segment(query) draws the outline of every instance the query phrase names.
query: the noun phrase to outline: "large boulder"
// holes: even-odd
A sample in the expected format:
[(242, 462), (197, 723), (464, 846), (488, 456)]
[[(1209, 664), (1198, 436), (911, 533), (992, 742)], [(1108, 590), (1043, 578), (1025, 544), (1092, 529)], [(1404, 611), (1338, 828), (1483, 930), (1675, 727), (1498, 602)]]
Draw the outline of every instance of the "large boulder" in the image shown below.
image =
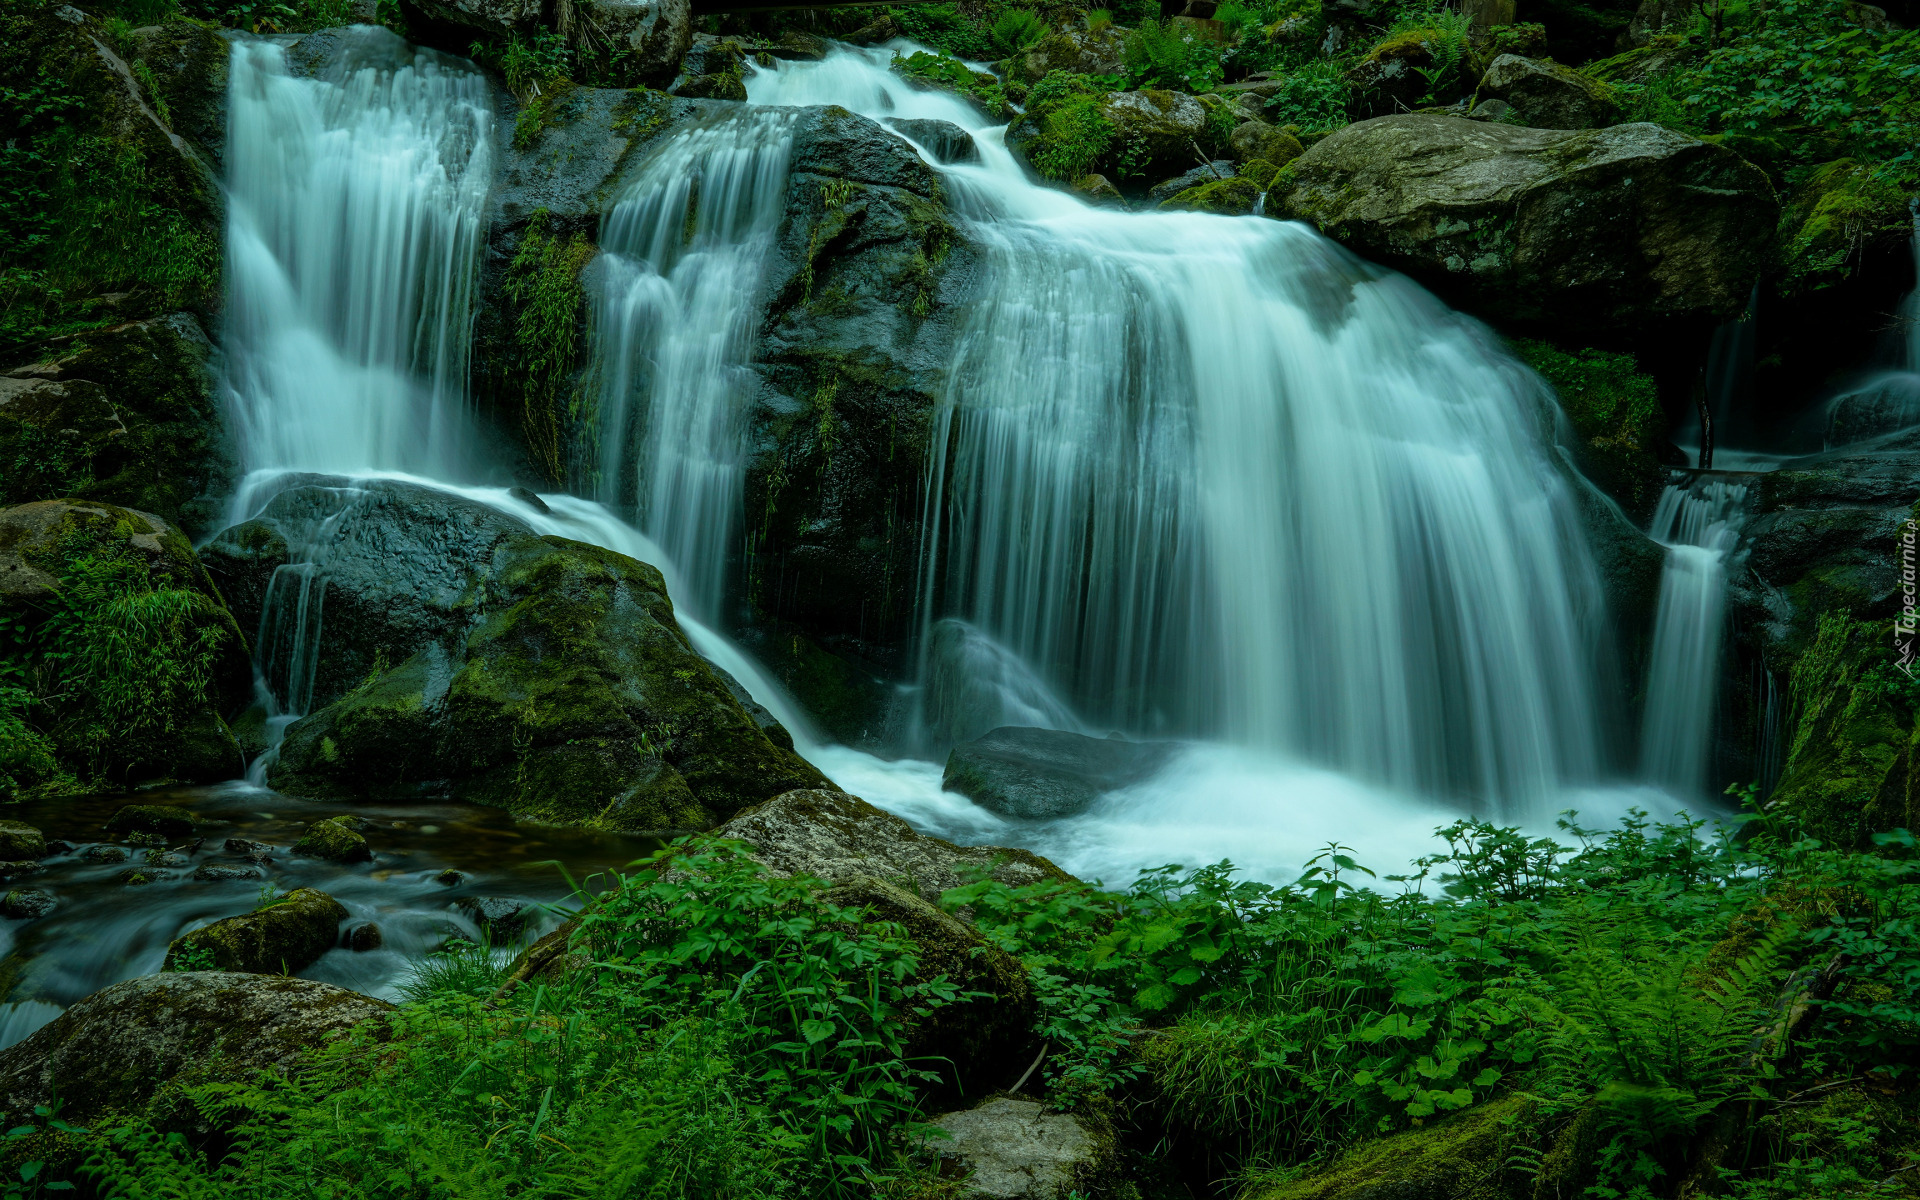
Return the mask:
[(773, 871), (786, 875), (803, 874), (832, 882), (872, 877), (896, 884), (932, 903), (979, 871), (1011, 887), (1071, 878), (1045, 858), (1017, 848), (957, 845), (913, 830), (905, 821), (858, 798), (838, 791), (805, 790), (787, 793), (739, 814), (715, 831), (715, 836), (743, 841), (751, 847), (755, 858)]
[(943, 786), (1003, 815), (1024, 819), (1050, 819), (1082, 813), (1101, 794), (1147, 778), (1163, 766), (1178, 748), (1174, 743), (1137, 743), (1114, 738), (1097, 738), (1055, 729), (1004, 727), (952, 748), (946, 763)]
[(151, 512), (194, 531), (207, 528), (217, 510), (216, 495), (228, 487), (232, 464), (224, 440), (208, 362), (213, 347), (192, 313), (182, 313), (118, 325), (63, 344), (56, 353), (0, 374), (0, 461), (11, 465), (0, 477), (0, 506), (55, 496), (99, 500)]
[(341, 923), (349, 918), (348, 911), (333, 897), (316, 889), (300, 888), (255, 911), (223, 919), (180, 936), (168, 948), (165, 970), (202, 970), (288, 975), (300, 972), (337, 944)]
[(71, 779), (105, 787), (160, 780), (212, 782), (236, 777), (244, 768), (239, 745), (222, 717), (243, 705), (252, 685), (246, 639), (181, 531), (153, 514), (96, 502), (48, 500), (0, 510), (0, 615), (40, 628), (57, 625), (62, 653), (52, 656), (24, 638), (9, 664), (49, 679), (48, 698), (31, 713), (38, 734)]
[(1111, 1134), (1075, 1112), (1060, 1112), (1038, 1102), (1003, 1095), (969, 1109), (936, 1116), (929, 1123), (946, 1134), (944, 1138), (929, 1137), (925, 1145), (941, 1159), (940, 1175), (958, 1181), (954, 1195), (962, 1200), (1056, 1200), (1073, 1194), (1102, 1200), (1113, 1193), (1117, 1173), (1116, 1148)]
[(574, 28), (562, 28), (577, 44), (589, 40), (612, 42), (614, 58), (629, 81), (663, 83), (674, 78), (692, 42), (691, 0), (577, 0), (558, 6), (558, 11), (571, 17)]
[(392, 1005), (330, 984), (273, 975), (185, 972), (145, 976), (110, 986), (79, 1001), (30, 1037), (0, 1052), (0, 1110), (11, 1125), (32, 1124), (35, 1106), (59, 1104), (60, 1118), (83, 1127), (110, 1113), (153, 1113), (149, 1106), (188, 1083), (251, 1079), (260, 1070), (284, 1073), (294, 1069), (305, 1052), (338, 1038), (362, 1022), (392, 1012)]
[(1006, 68), (1008, 77), (1018, 82), (1037, 83), (1052, 71), (1089, 75), (1120, 75), (1125, 73), (1125, 30), (1110, 26), (1098, 33), (1070, 29), (1054, 33), (1007, 61)]
[[(795, 788), (830, 786), (817, 771), (762, 730), (681, 631), (658, 569), (603, 548), (537, 533), (523, 521), (486, 505), (416, 484), (308, 480), (276, 496), (253, 523), (224, 533), (206, 550), (220, 571), (254, 577), (240, 592), (265, 595), (262, 573), (285, 582), (265, 608), (263, 653), (275, 686), (285, 686), (279, 663), (312, 663), (312, 714), (290, 726), (268, 780), (284, 792), (315, 797), (444, 795), (507, 808), (522, 818), (613, 829), (658, 831), (707, 829), (739, 809)], [(298, 547), (306, 566), (292, 571), (258, 547)], [(275, 620), (299, 611), (302, 581), (319, 627)]]
[(1549, 60), (1527, 58), (1513, 54), (1502, 54), (1492, 61), (1480, 82), (1478, 94), (1481, 100), (1505, 100), (1520, 123), (1538, 128), (1566, 130), (1600, 128), (1615, 124), (1621, 117), (1621, 107), (1610, 86)]
[(1675, 319), (1724, 320), (1741, 314), (1765, 262), (1779, 208), (1766, 175), (1729, 150), (1654, 125), (1632, 124), (1587, 131), (1538, 130), (1432, 114), (1409, 114), (1352, 124), (1316, 144), (1276, 179), (1268, 211), (1304, 220), (1364, 255), (1408, 273), (1476, 312), (1499, 319), (1579, 330), (1632, 328)]
[(1067, 183), (1088, 173), (1102, 173), (1125, 189), (1151, 183), (1189, 169), (1198, 157), (1195, 148), (1208, 133), (1208, 108), (1192, 95), (1156, 89), (1138, 91), (1075, 93), (1032, 104), (1008, 126), (1004, 142), (1015, 155), (1041, 174)]

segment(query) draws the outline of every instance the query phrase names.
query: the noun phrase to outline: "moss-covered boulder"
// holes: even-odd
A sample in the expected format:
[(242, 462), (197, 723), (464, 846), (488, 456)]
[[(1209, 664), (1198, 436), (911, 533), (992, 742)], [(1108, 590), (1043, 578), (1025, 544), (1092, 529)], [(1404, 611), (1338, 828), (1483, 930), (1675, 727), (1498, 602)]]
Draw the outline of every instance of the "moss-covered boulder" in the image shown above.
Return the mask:
[(1244, 215), (1252, 212), (1263, 190), (1254, 180), (1236, 175), (1226, 179), (1215, 179), (1178, 192), (1161, 202), (1157, 207), (1162, 211), (1187, 211), (1212, 213), (1222, 215)]
[(169, 947), (164, 970), (204, 970), (290, 975), (304, 969), (338, 943), (340, 925), (349, 915), (345, 907), (328, 894), (308, 887), (288, 893), (259, 910), (224, 919), (178, 937)]
[(1246, 1200), (1504, 1200), (1525, 1192), (1511, 1151), (1525, 1144), (1531, 1102), (1521, 1096), (1488, 1102), (1420, 1128), (1362, 1142), (1324, 1170), (1284, 1184), (1250, 1190)]
[(45, 854), (46, 845), (43, 833), (38, 829), (24, 822), (8, 819), (0, 821), (0, 860), (18, 861), (37, 859)]
[(1015, 55), (1004, 64), (1009, 79), (1028, 84), (1038, 83), (1054, 71), (1084, 75), (1120, 75), (1125, 73), (1125, 30), (1109, 26), (1096, 33), (1077, 29), (1067, 29), (1054, 32), (1023, 52)]
[(372, 855), (366, 839), (350, 825), (346, 819), (335, 818), (316, 822), (307, 828), (291, 850), (295, 855), (341, 862), (362, 862), (371, 860)]
[(1611, 86), (1549, 60), (1528, 58), (1506, 53), (1494, 59), (1479, 82), (1478, 97), (1483, 100), (1500, 99), (1510, 105), (1514, 115), (1525, 125), (1547, 129), (1592, 129), (1613, 125), (1621, 119), (1621, 107)]
[(1815, 290), (1848, 280), (1870, 257), (1899, 254), (1914, 232), (1908, 197), (1883, 168), (1847, 158), (1792, 171), (1781, 218), (1778, 257), (1779, 288), (1786, 294)]
[(118, 983), (78, 1001), (47, 1026), (0, 1053), (0, 1109), (10, 1125), (33, 1124), (34, 1106), (59, 1104), (61, 1118), (83, 1127), (111, 1114), (137, 1114), (164, 1120), (179, 1089), (198, 1083), (250, 1079), (261, 1070), (284, 1073), (294, 1069), (304, 1053), (393, 1010), (384, 1002), (322, 982), (254, 974), (188, 972), (153, 975)]
[(0, 313), (0, 368), (20, 365), (22, 348), (183, 308), (207, 317), (219, 301), (222, 198), (213, 167), (216, 147), (198, 140), (223, 134), (215, 97), (224, 87), (228, 45), (205, 25), (176, 19), (153, 31), (111, 27), (99, 11), (52, 3), (10, 5), (0, 17), (0, 42), (9, 48), (0, 65), (0, 86), (16, 97), (9, 179), (30, 202), (32, 227), (17, 229), (8, 250), (8, 302)]
[(1740, 314), (1766, 262), (1779, 208), (1766, 175), (1730, 150), (1646, 123), (1583, 131), (1540, 130), (1433, 114), (1409, 114), (1352, 124), (1317, 143), (1285, 170), (1269, 195), (1269, 211), (1308, 221), (1356, 251), (1412, 275), (1471, 310), (1501, 320), (1550, 326), (1562, 332), (1633, 329), (1676, 319), (1723, 320)]
[(943, 1084), (959, 1095), (979, 1095), (1014, 1082), (1032, 1051), (1032, 1030), (1039, 1007), (1025, 967), (969, 925), (909, 890), (867, 875), (843, 880), (821, 897), (832, 904), (862, 911), (871, 920), (899, 923), (918, 948), (916, 980), (929, 981), (943, 976), (962, 993), (976, 993), (973, 998), (912, 1017), (906, 1022), (907, 1057), (923, 1061), (940, 1074)]
[(212, 345), (193, 314), (183, 313), (118, 325), (59, 343), (57, 353), (0, 373), (0, 507), (53, 496), (99, 500), (156, 514), (193, 532), (207, 528), (218, 507), (214, 497), (229, 485), (231, 469), (209, 367)]
[(31, 747), (4, 752), (18, 765), (38, 754), (53, 771), (16, 785), (25, 788), (111, 787), (161, 779), (207, 783), (236, 777), (245, 768), (239, 747), (222, 716), (243, 706), (252, 686), (246, 640), (183, 534), (156, 515), (102, 503), (60, 500), (31, 503), (0, 511), (0, 613), (15, 622), (0, 644), (0, 653), (27, 678), (40, 681), (8, 742)]
[(1640, 370), (1634, 355), (1585, 347), (1567, 351), (1542, 340), (1514, 339), (1510, 344), (1517, 355), (1551, 384), (1582, 445), (1584, 471), (1638, 520), (1648, 519), (1664, 485), (1666, 472), (1658, 456), (1667, 428), (1654, 380)]
[(227, 531), (207, 552), (227, 571), (262, 570), (268, 561), (247, 552), (228, 557), (223, 546), (252, 543), (265, 525), (324, 560), (325, 614), (312, 653), (334, 667), (314, 682), (316, 712), (290, 726), (268, 778), (275, 787), (302, 796), (406, 798), (439, 794), (506, 808), (529, 819), (614, 829), (662, 831), (710, 828), (737, 810), (794, 788), (831, 786), (791, 750), (772, 742), (679, 628), (661, 574), (651, 566), (598, 547), (534, 533), (523, 521), (485, 505), (417, 485), (382, 482), (348, 486), (302, 486), (275, 498), (251, 529)]
[(961, 846), (915, 831), (907, 822), (860, 799), (837, 791), (805, 790), (784, 794), (739, 814), (715, 831), (716, 836), (747, 842), (757, 860), (779, 874), (803, 874), (832, 882), (870, 876), (916, 893), (929, 902), (937, 902), (944, 891), (963, 885), (973, 872), (984, 869), (993, 878), (1012, 887), (1072, 878), (1050, 861), (1023, 849), (985, 846)]
[(190, 811), (173, 806), (151, 805), (127, 805), (117, 810), (104, 827), (109, 834), (123, 836), (133, 833), (155, 834), (167, 838), (191, 837), (196, 824), (194, 816)]
[(1465, 46), (1459, 42), (1459, 33), (1438, 24), (1397, 30), (1370, 47), (1346, 73), (1357, 115), (1370, 118), (1408, 111), (1426, 104), (1447, 104), (1458, 97), (1463, 87), (1461, 68)]
[(1208, 110), (1192, 95), (1159, 89), (1118, 92), (1083, 91), (1077, 85), (1067, 84), (1030, 104), (1008, 127), (1005, 137), (1007, 146), (1045, 178), (1068, 182), (1090, 173), (1102, 173), (1125, 189), (1169, 177), (1186, 169), (1194, 161), (1194, 142), (1208, 138)]
[[(1298, 158), (1304, 151), (1304, 147), (1293, 133), (1258, 119), (1247, 119), (1234, 129), (1228, 141), (1234, 158), (1243, 164), (1251, 162), (1265, 162), (1275, 170)], [(1269, 171), (1265, 179), (1255, 180), (1263, 185), (1271, 179), (1273, 171)]]

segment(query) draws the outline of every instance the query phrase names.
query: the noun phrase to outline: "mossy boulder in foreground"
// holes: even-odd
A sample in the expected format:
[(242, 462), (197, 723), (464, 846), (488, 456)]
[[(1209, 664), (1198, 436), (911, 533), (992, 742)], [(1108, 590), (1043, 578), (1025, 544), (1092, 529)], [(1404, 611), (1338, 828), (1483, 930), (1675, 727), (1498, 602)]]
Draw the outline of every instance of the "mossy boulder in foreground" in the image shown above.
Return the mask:
[(1742, 313), (1762, 269), (1779, 210), (1766, 174), (1727, 149), (1647, 123), (1577, 131), (1531, 129), (1434, 114), (1409, 114), (1361, 122), (1335, 132), (1290, 164), (1270, 190), (1268, 212), (1307, 221), (1359, 253), (1414, 276), (1474, 312), (1497, 319), (1581, 331), (1632, 329), (1675, 319), (1722, 321)]
[(329, 894), (304, 887), (259, 910), (224, 919), (178, 937), (169, 948), (165, 967), (170, 970), (208, 967), (222, 971), (267, 974), (291, 974), (306, 968), (337, 943), (340, 923), (348, 918), (348, 911)]
[(1518, 1096), (1487, 1103), (1416, 1129), (1361, 1143), (1321, 1172), (1274, 1187), (1252, 1189), (1247, 1200), (1494, 1200), (1515, 1194), (1508, 1156), (1517, 1142), (1511, 1135), (1513, 1124), (1526, 1118), (1530, 1102)]
[(260, 519), (222, 534), (207, 552), (225, 574), (272, 574), (275, 556), (248, 549), (261, 544), (300, 546), (323, 560), (324, 615), (317, 654), (326, 669), (315, 684), (317, 712), (290, 726), (268, 781), (294, 796), (408, 799), (434, 794), (502, 807), (531, 820), (635, 831), (706, 830), (740, 809), (795, 788), (832, 786), (793, 751), (770, 740), (680, 629), (658, 569), (604, 548), (535, 533), (525, 522), (486, 505), (410, 483), (314, 481), (276, 497)]
[(329, 984), (295, 978), (215, 972), (156, 974), (119, 983), (86, 997), (24, 1041), (0, 1051), (0, 1109), (11, 1126), (32, 1123), (34, 1106), (58, 1103), (61, 1118), (84, 1127), (105, 1114), (142, 1111), (161, 1119), (166, 1097), (191, 1083), (250, 1078), (258, 1071), (287, 1071), (303, 1052), (341, 1035), (360, 1022), (393, 1011), (385, 1002)]

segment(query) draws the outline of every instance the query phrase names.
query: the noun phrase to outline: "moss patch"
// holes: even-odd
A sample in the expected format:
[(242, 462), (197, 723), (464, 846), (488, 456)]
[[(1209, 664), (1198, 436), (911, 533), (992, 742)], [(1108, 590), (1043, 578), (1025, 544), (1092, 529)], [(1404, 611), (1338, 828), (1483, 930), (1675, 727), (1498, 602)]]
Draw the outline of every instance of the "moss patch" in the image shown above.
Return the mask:
[(1339, 1158), (1329, 1169), (1302, 1178), (1248, 1190), (1248, 1200), (1431, 1200), (1504, 1200), (1515, 1193), (1508, 1156), (1516, 1141), (1514, 1128), (1526, 1121), (1532, 1103), (1520, 1096), (1494, 1101), (1427, 1126), (1362, 1143)]
[(582, 232), (562, 236), (551, 228), (547, 210), (537, 210), (528, 223), (500, 288), (512, 311), (514, 363), (508, 377), (516, 381), (522, 433), (532, 461), (552, 481), (558, 483), (566, 478), (566, 448), (569, 432), (582, 418), (580, 392), (572, 385), (581, 352), (586, 298), (579, 276), (598, 250)]
[(1633, 355), (1592, 349), (1570, 352), (1541, 341), (1515, 339), (1510, 343), (1515, 352), (1555, 388), (1563, 408), (1584, 445), (1586, 465), (1590, 477), (1634, 515), (1647, 515), (1658, 498), (1665, 475), (1654, 451), (1666, 427), (1653, 378), (1641, 373)]
[(305, 888), (296, 890), (263, 909), (222, 920), (180, 936), (169, 947), (164, 970), (209, 969), (260, 974), (294, 974), (309, 965), (337, 943), (340, 922), (347, 919), (348, 911), (327, 893)]

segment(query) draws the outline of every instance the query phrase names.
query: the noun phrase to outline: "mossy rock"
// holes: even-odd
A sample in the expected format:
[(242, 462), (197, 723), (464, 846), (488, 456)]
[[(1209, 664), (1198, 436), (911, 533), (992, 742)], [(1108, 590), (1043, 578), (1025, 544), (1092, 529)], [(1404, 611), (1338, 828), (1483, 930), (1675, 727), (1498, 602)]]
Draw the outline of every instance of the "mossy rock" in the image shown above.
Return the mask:
[(1858, 620), (1842, 612), (1821, 616), (1815, 641), (1795, 663), (1791, 675), (1792, 708), (1798, 713), (1781, 777), (1768, 802), (1769, 809), (1790, 814), (1807, 832), (1832, 846), (1865, 846), (1871, 834), (1899, 828), (1920, 829), (1920, 729), (1915, 722), (1920, 687), (1897, 669), (1891, 623)]
[(317, 821), (308, 827), (291, 851), (296, 855), (340, 862), (363, 862), (371, 860), (372, 855), (366, 839), (340, 818)]
[(181, 1087), (192, 1083), (252, 1080), (260, 1070), (286, 1073), (311, 1049), (343, 1035), (360, 1023), (392, 1012), (392, 1005), (333, 985), (307, 980), (248, 974), (189, 972), (151, 975), (119, 983), (80, 1000), (50, 1024), (0, 1054), (0, 1110), (11, 1125), (34, 1124), (33, 1107), (58, 1103), (61, 1118), (84, 1127), (110, 1114), (136, 1114), (164, 1122)]
[(1183, 211), (1204, 212), (1225, 215), (1243, 215), (1251, 212), (1263, 189), (1251, 179), (1238, 176), (1223, 180), (1217, 180), (1184, 190), (1162, 202), (1158, 208), (1163, 211)]
[(863, 910), (873, 920), (898, 923), (918, 948), (916, 980), (924, 982), (943, 976), (961, 992), (981, 993), (977, 997), (910, 1018), (906, 1024), (907, 1058), (924, 1060), (941, 1075), (943, 1085), (959, 1095), (977, 1095), (1006, 1084), (1008, 1067), (1031, 1049), (1032, 1027), (1038, 1011), (1035, 994), (1024, 967), (971, 926), (910, 891), (870, 876), (857, 876), (840, 882), (822, 894), (822, 899), (841, 907)]
[(1657, 454), (1668, 424), (1652, 377), (1642, 372), (1632, 354), (1587, 348), (1565, 350), (1543, 341), (1516, 338), (1509, 343), (1517, 355), (1552, 385), (1582, 444), (1586, 473), (1639, 521), (1649, 518), (1664, 486), (1666, 471)]
[(1867, 256), (1898, 253), (1913, 233), (1908, 197), (1898, 186), (1882, 177), (1872, 165), (1848, 157), (1792, 173), (1798, 177), (1785, 198), (1780, 225), (1778, 269), (1782, 294), (1791, 295), (1830, 286), (1849, 278)]
[(263, 909), (224, 919), (181, 936), (169, 946), (164, 970), (214, 969), (219, 971), (290, 975), (306, 968), (338, 942), (340, 924), (349, 917), (348, 911), (330, 895), (315, 889), (304, 888), (291, 892)]
[(107, 833), (119, 836), (134, 833), (156, 834), (166, 838), (191, 837), (196, 824), (194, 816), (190, 811), (178, 807), (157, 805), (127, 805), (117, 810), (104, 826)]
[(0, 820), (0, 860), (15, 861), (37, 859), (45, 855), (45, 838), (40, 830), (24, 822), (10, 819)]
[(1345, 1153), (1327, 1169), (1287, 1183), (1249, 1190), (1245, 1200), (1513, 1200), (1526, 1193), (1508, 1159), (1530, 1117), (1532, 1101), (1517, 1096), (1491, 1101), (1418, 1128), (1366, 1141)]
[(1479, 83), (1477, 98), (1504, 100), (1523, 124), (1545, 129), (1588, 129), (1605, 127), (1619, 122), (1623, 111), (1612, 86), (1547, 59), (1526, 58), (1515, 54), (1502, 54), (1492, 61)]

